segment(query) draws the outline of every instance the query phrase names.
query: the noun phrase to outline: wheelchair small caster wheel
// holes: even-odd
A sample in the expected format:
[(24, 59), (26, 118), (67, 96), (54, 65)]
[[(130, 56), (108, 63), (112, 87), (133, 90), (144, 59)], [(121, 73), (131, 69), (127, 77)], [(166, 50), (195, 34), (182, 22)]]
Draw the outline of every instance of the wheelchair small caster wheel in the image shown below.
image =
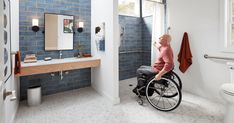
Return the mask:
[(139, 105), (143, 105), (143, 100), (138, 99), (140, 100), (137, 101)]

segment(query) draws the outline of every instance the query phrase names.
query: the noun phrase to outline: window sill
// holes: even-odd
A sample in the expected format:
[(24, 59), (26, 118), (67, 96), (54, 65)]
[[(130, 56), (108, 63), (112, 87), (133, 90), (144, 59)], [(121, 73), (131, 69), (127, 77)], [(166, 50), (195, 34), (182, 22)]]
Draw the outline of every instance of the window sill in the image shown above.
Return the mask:
[(223, 48), (219, 50), (223, 53), (234, 53), (234, 47), (232, 48)]

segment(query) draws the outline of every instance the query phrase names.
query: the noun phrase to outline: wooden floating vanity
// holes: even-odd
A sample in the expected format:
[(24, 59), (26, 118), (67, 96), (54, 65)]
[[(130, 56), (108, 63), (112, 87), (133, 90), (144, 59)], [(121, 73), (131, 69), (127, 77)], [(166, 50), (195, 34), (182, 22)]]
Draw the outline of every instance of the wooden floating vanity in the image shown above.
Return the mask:
[(61, 71), (72, 70), (86, 68), (96, 67), (100, 66), (100, 60), (99, 58), (89, 57), (87, 58), (70, 58), (58, 59), (54, 59), (50, 61), (39, 60), (35, 63), (25, 63), (21, 62), (21, 73), (16, 75), (17, 76), (24, 76), (38, 74), (48, 73)]

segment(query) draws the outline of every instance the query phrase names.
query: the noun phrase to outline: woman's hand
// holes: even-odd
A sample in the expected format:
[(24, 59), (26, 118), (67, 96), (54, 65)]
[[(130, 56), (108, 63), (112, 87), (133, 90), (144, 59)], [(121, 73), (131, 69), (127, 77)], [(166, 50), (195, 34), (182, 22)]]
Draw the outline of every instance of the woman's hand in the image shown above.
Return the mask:
[(156, 79), (157, 81), (161, 79), (161, 75), (159, 74), (158, 73), (155, 77), (155, 81)]

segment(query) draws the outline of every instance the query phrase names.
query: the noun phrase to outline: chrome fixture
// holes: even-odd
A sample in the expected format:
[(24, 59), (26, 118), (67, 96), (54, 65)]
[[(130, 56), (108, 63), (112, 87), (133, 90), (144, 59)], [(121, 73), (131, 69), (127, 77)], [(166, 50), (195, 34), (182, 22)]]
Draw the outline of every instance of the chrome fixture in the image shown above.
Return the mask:
[(7, 96), (10, 96), (11, 95), (10, 101), (15, 101), (17, 99), (16, 95), (16, 91), (15, 90), (11, 91), (6, 91), (6, 90), (5, 88), (3, 95), (3, 99), (5, 100)]
[(209, 59), (215, 59), (228, 60), (234, 60), (234, 58), (224, 57), (214, 56), (210, 56), (206, 54), (205, 53), (204, 58)]
[[(58, 72), (59, 77), (60, 75), (60, 80), (63, 80), (64, 76), (64, 75), (68, 75), (69, 73), (69, 71), (62, 71), (62, 70)], [(52, 78), (56, 76), (56, 74), (54, 73), (52, 73), (50, 74)]]
[(60, 71), (60, 79), (63, 80), (63, 71)]
[(62, 59), (62, 54), (63, 56), (61, 49), (59, 52), (59, 59)]
[(69, 74), (69, 71), (66, 71), (65, 73), (66, 75)]
[(51, 73), (51, 76), (54, 77), (56, 75), (53, 73)]

